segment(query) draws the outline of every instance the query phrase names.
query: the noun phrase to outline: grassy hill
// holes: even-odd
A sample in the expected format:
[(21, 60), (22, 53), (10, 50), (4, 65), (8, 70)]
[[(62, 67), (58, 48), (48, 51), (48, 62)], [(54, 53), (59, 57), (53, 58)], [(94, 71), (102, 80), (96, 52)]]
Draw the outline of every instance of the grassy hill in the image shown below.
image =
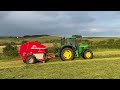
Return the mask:
[(5, 43), (9, 43), (14, 42), (18, 44), (21, 44), (22, 41), (37, 41), (43, 43), (45, 43), (47, 41), (56, 40), (60, 40), (60, 37), (56, 36), (44, 36), (40, 37), (28, 37), (22, 38), (24, 37), (19, 38), (13, 37), (15, 38), (7, 38), (9, 37), (0, 38), (0, 45), (4, 44)]
[(112, 39), (116, 40), (120, 39), (120, 37), (83, 37), (83, 41), (84, 40), (96, 41), (100, 41)]
[[(22, 37), (18, 38), (14, 37), (10, 38), (11, 37), (0, 37), (0, 45), (5, 44), (3, 43), (8, 43), (15, 42), (16, 44), (20, 44), (24, 41), (37, 41), (41, 43), (51, 43), (51, 42), (56, 40), (56, 41), (60, 40), (61, 37), (55, 36), (38, 36), (34, 37)], [(120, 39), (120, 37), (83, 37), (82, 40), (96, 41), (98, 42), (101, 41), (110, 39), (114, 39), (115, 40)]]

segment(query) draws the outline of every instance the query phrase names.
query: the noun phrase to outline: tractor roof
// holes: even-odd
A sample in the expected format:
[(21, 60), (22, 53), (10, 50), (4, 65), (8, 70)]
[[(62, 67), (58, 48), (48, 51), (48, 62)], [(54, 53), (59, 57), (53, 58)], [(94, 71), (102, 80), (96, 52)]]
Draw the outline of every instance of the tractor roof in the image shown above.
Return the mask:
[(75, 38), (77, 37), (69, 36), (65, 36), (65, 38)]

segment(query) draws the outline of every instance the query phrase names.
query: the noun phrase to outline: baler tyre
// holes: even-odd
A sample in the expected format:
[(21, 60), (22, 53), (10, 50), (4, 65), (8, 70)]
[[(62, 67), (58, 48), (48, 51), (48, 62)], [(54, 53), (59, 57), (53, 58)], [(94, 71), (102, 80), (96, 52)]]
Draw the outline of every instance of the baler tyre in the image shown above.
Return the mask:
[(44, 54), (43, 59), (44, 57), (44, 60), (40, 62), (42, 63), (46, 63), (48, 59), (48, 58), (47, 54)]
[(47, 54), (46, 52), (43, 56), (44, 60), (47, 60), (48, 58)]
[(61, 51), (60, 56), (60, 58), (63, 60), (61, 61), (73, 60), (74, 58), (74, 53), (73, 49), (72, 49), (68, 47), (66, 48), (65, 48)]
[(85, 51), (84, 49), (83, 55), (82, 55), (84, 59), (92, 59), (93, 57), (93, 52), (91, 50), (87, 49)]
[(28, 56), (25, 61), (26, 61), (26, 64), (33, 64), (37, 61), (35, 57), (33, 56)]
[(26, 63), (26, 60), (23, 60), (24, 63)]

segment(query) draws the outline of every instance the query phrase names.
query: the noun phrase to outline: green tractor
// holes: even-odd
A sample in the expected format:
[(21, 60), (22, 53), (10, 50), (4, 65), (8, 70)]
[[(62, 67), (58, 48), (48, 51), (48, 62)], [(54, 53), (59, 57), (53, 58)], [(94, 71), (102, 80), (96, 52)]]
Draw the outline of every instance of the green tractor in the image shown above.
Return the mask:
[(72, 36), (71, 37), (67, 37), (61, 38), (61, 44), (56, 50), (55, 55), (56, 57), (60, 57), (63, 61), (72, 60), (74, 60), (75, 57), (79, 57), (78, 58), (81, 56), (85, 59), (92, 59), (93, 57), (93, 52), (89, 49), (87, 44), (77, 44), (77, 40), (76, 42), (77, 38)]

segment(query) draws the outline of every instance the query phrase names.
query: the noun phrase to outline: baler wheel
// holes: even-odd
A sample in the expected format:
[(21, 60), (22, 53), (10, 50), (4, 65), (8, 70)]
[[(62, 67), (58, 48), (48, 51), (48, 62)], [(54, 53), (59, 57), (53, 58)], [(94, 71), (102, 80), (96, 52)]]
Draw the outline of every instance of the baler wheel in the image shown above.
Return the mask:
[(25, 59), (27, 60), (24, 60), (26, 64), (34, 64), (36, 62), (36, 58), (33, 56), (29, 56)]

